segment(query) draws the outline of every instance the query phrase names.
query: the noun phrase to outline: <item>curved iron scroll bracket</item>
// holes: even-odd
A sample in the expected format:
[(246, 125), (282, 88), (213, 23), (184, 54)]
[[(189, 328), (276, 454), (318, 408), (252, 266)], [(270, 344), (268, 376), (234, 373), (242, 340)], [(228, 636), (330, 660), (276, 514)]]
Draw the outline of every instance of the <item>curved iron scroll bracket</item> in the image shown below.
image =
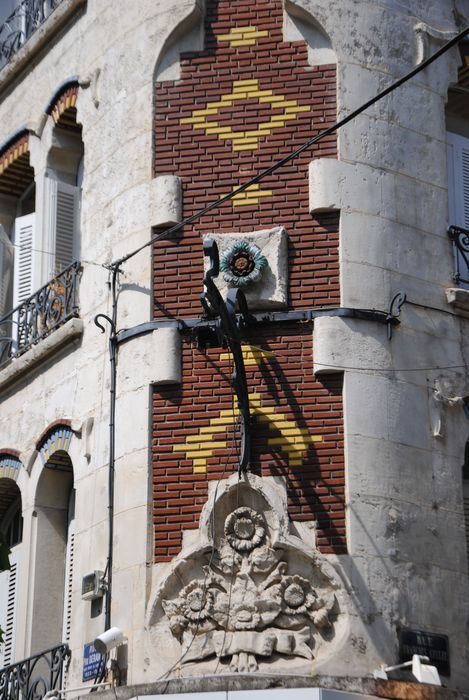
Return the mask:
[[(219, 258), (218, 247), (215, 241), (209, 238), (205, 240), (203, 245), (204, 255), (210, 259), (211, 265), (204, 277), (204, 283), (206, 290), (200, 297), (201, 303), (208, 317), (219, 317), (217, 327), (220, 343), (226, 342), (233, 356), (235, 368), (232, 377), (232, 383), (238, 402), (240, 417), (241, 447), (239, 457), (239, 473), (246, 471), (250, 464), (251, 444), (251, 423), (247, 382), (244, 361), (241, 347), (242, 331), (248, 323), (248, 308), (245, 296), (240, 288), (234, 288), (229, 290), (226, 301), (223, 298), (215, 284), (214, 279), (219, 275)], [(240, 315), (235, 312), (239, 309)]]
[(448, 237), (449, 237), (457, 251), (458, 255), (455, 256), (455, 260), (456, 270), (453, 276), (455, 283), (459, 285), (461, 282), (465, 284), (469, 284), (469, 277), (468, 273), (469, 269), (469, 230), (452, 224), (447, 230)]
[(388, 339), (391, 340), (392, 336), (392, 327), (399, 324), (398, 318), (401, 312), (401, 308), (406, 301), (407, 297), (405, 293), (399, 290), (393, 297), (390, 302), (389, 307), (388, 313), (386, 319), (388, 330)]

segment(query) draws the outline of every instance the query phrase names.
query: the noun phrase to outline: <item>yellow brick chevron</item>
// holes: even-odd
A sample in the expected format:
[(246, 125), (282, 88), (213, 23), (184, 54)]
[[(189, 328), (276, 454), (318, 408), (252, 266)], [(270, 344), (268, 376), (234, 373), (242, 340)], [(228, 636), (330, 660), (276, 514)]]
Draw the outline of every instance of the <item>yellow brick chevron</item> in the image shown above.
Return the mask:
[[(245, 365), (248, 366), (259, 365), (261, 361), (264, 357), (276, 357), (273, 352), (247, 344), (242, 346), (242, 354)], [(233, 360), (230, 352), (223, 352), (220, 356), (220, 361), (224, 362)], [(252, 187), (259, 187), (259, 185), (255, 185)]]
[(273, 195), (271, 190), (260, 190), (259, 185), (253, 185), (245, 190), (245, 191), (235, 195), (232, 199), (233, 206), (241, 206), (253, 203), (256, 204), (260, 198)]
[(280, 95), (267, 95), (263, 95), (259, 97), (259, 102), (262, 103), (267, 102), (271, 103), (275, 103), (279, 102), (282, 103), (285, 101), (285, 97)]
[[(249, 395), (250, 414), (260, 422), (267, 423), (270, 430), (280, 434), (267, 439), (268, 445), (279, 447), (287, 456), (289, 467), (301, 466), (304, 454), (312, 444), (323, 441), (322, 436), (310, 434), (307, 428), (302, 428), (274, 406), (263, 406), (261, 395), (257, 392)], [(234, 406), (230, 409), (223, 409), (216, 418), (211, 419), (208, 426), (201, 427), (198, 434), (188, 436), (183, 444), (173, 445), (173, 452), (183, 452), (187, 459), (192, 459), (194, 473), (207, 473), (207, 460), (214, 455), (215, 450), (227, 448), (227, 440), (214, 440), (214, 436), (225, 431), (228, 427), (233, 425), (239, 414), (238, 406)], [(261, 358), (265, 355), (272, 355), (273, 353), (247, 345), (242, 348), (246, 365), (259, 364)], [(230, 353), (225, 353), (220, 354), (220, 361), (230, 360)]]
[(244, 206), (257, 205), (260, 199), (256, 198), (246, 198), (245, 200), (239, 201), (234, 201), (233, 204), (234, 207), (240, 206)]
[[(216, 126), (208, 128), (205, 129), (207, 134), (219, 134), (220, 138), (225, 136), (230, 139), (232, 132), (232, 131), (230, 127), (221, 127)], [(217, 124), (214, 121), (213, 124)]]
[(255, 144), (239, 144), (235, 142), (232, 147), (232, 148), (234, 152), (239, 151), (257, 150), (258, 145), (257, 141)]
[(195, 117), (200, 116), (205, 116), (219, 113), (217, 108), (213, 108), (209, 105), (207, 108), (199, 110), (195, 110), (193, 113), (194, 118)]
[(229, 42), (231, 46), (254, 45), (257, 38), (266, 37), (268, 36), (268, 32), (264, 30), (259, 31), (255, 26), (247, 26), (243, 27), (236, 27), (231, 29), (230, 33), (218, 36), (218, 42)]
[(291, 120), (296, 118), (296, 114), (283, 114), (281, 115), (272, 115), (270, 124), (271, 123), (274, 127), (275, 126), (275, 122), (279, 121), (280, 122)]
[(235, 141), (235, 145), (253, 143), (257, 144), (259, 139), (255, 136), (244, 136), (240, 134), (234, 134), (236, 135), (232, 136), (232, 140)]
[(196, 117), (192, 116), (194, 117), (180, 119), (180, 123), (183, 124), (201, 124), (205, 125), (205, 118), (202, 116)]
[(257, 89), (258, 81), (257, 79), (247, 79), (243, 80), (240, 80), (236, 81), (236, 85), (233, 90), (234, 93), (238, 88), (239, 86), (239, 89), (245, 89), (246, 87), (253, 86)]

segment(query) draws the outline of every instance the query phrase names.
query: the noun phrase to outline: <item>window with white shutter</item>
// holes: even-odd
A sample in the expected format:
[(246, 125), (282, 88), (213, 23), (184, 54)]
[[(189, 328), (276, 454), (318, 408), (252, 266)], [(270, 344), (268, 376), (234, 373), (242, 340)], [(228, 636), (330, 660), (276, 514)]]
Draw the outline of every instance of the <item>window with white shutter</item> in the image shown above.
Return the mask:
[(49, 231), (49, 242), (48, 247), (50, 252), (49, 269), (49, 279), (53, 278), (65, 269), (79, 257), (79, 217), (80, 189), (76, 186), (65, 183), (51, 178), (46, 179), (48, 193), (49, 205), (48, 227)]
[(466, 543), (466, 547), (468, 567), (469, 569), (469, 480), (463, 480), (463, 499), (464, 515), (465, 527)]
[(15, 221), (14, 243), (15, 247), (14, 261), (14, 277), (13, 306), (15, 307), (30, 296), (35, 290), (35, 258), (36, 254), (34, 237), (35, 225), (35, 214), (34, 213), (19, 217)]
[[(14, 248), (3, 226), (0, 223), (0, 319), (8, 313), (11, 309), (11, 298), (10, 298), (13, 275)], [(0, 335), (2, 335), (2, 329), (0, 326)]]
[[(448, 193), (449, 215), (449, 225), (469, 229), (469, 139), (455, 133), (447, 132), (448, 164)], [(469, 288), (469, 269), (465, 257), (459, 249), (455, 246), (455, 261), (456, 273), (461, 279), (460, 285)]]
[(4, 634), (4, 643), (0, 647), (0, 668), (7, 666), (15, 661), (15, 651), (16, 625), (18, 601), (18, 590), (21, 544), (12, 549), (10, 556), (10, 562), (11, 568), (0, 573), (0, 626), (3, 630)]

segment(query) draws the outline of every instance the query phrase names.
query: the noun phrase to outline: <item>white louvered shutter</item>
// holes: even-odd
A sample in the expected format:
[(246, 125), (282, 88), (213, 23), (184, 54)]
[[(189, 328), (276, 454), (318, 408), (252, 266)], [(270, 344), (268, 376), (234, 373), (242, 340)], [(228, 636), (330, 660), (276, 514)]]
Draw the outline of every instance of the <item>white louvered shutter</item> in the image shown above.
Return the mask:
[(79, 213), (80, 191), (78, 187), (47, 178), (50, 201), (49, 207), (50, 211), (49, 220), (49, 250), (53, 253), (50, 257), (49, 278), (55, 277), (79, 257)]
[(469, 572), (469, 481), (464, 479), (463, 484), (463, 494), (464, 516), (465, 523), (466, 545), (467, 556), (468, 568), (468, 574)]
[(76, 532), (75, 523), (75, 491), (72, 490), (69, 501), (68, 514), (68, 524), (65, 567), (64, 594), (62, 642), (70, 643), (71, 629), (71, 619), (72, 605), (73, 583), (74, 564), (75, 550), (75, 536)]
[(35, 263), (36, 251), (34, 250), (35, 244), (35, 213), (16, 218), (15, 223), (15, 233), (14, 238), (15, 248), (13, 307), (17, 306), (35, 291)]
[(456, 134), (448, 132), (447, 136), (449, 160), (449, 223), (465, 228), (469, 228), (469, 139)]
[(69, 526), (69, 531), (67, 545), (65, 568), (64, 597), (63, 627), (62, 640), (67, 643), (70, 641), (71, 629), (72, 596), (73, 588), (73, 575), (75, 551), (75, 522), (73, 519)]
[[(448, 156), (448, 193), (449, 215), (449, 225), (453, 225), (469, 229), (469, 139), (449, 132), (447, 134)], [(461, 254), (457, 250), (457, 268), (462, 277), (469, 279), (469, 271), (465, 262)]]
[[(10, 290), (13, 272), (14, 256), (14, 248), (2, 225), (0, 225), (0, 319), (10, 311)], [(2, 334), (2, 330), (0, 326), (0, 335)]]
[(0, 625), (4, 632), (4, 643), (0, 648), (0, 668), (7, 666), (15, 661), (16, 620), (17, 620), (19, 574), (21, 545), (13, 548), (10, 557), (11, 569), (0, 573)]

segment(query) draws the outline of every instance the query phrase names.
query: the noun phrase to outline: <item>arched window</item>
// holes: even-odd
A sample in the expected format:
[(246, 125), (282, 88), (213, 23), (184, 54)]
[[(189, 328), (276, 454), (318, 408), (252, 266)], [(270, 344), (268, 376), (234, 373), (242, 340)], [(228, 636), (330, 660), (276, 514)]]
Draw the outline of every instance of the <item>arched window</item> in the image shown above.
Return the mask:
[(0, 646), (0, 668), (12, 663), (15, 659), (16, 626), (18, 607), (18, 588), (21, 565), (22, 536), (23, 526), (21, 494), (16, 482), (21, 464), (19, 460), (9, 455), (0, 455), (0, 535), (11, 551), (9, 557), (10, 568), (0, 571), (0, 626), (4, 633), (4, 644)]
[(51, 102), (47, 110), (55, 124), (52, 137), (52, 145), (48, 155), (45, 185), (45, 199), (46, 205), (45, 218), (45, 228), (48, 232), (48, 248), (50, 252), (49, 267), (49, 279), (54, 278), (80, 257), (80, 217), (81, 189), (83, 178), (84, 149), (82, 139), (82, 126), (77, 122), (76, 101), (79, 86), (73, 83), (63, 86)]
[[(30, 164), (29, 151), (29, 134), (22, 132), (8, 142), (0, 154), (0, 319), (7, 315), (11, 310), (33, 293), (34, 287), (39, 284), (36, 254), (34, 243), (36, 227), (35, 218), (35, 190), (34, 171)], [(3, 323), (0, 327), (0, 336), (7, 336), (11, 334), (11, 329)]]
[(75, 496), (73, 466), (67, 450), (73, 433), (68, 426), (59, 426), (52, 429), (41, 442), (39, 450), (43, 464), (43, 468), (38, 483), (35, 500), (36, 528), (35, 564), (34, 588), (32, 601), (34, 625), (31, 635), (31, 653), (34, 654), (69, 640), (71, 620), (71, 600), (73, 580), (74, 542), (75, 535), (74, 522)]

